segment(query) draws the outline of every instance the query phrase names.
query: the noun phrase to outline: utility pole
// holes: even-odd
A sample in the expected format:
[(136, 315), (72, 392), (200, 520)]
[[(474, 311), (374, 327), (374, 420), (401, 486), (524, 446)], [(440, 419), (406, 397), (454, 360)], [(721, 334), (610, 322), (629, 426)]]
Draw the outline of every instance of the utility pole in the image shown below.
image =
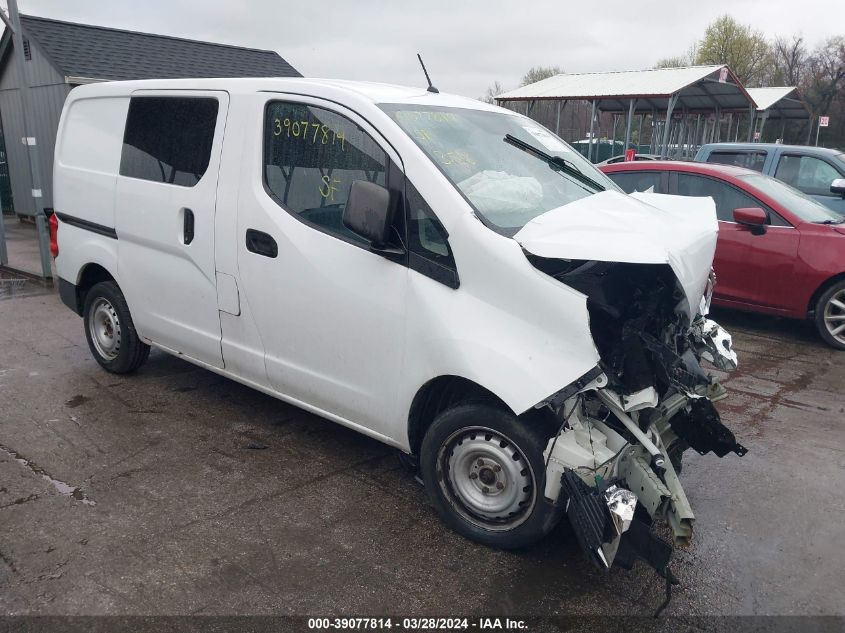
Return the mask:
[(41, 175), (37, 139), (33, 134), (32, 126), (29, 119), (31, 110), (29, 87), (29, 80), (24, 53), (22, 29), (16, 0), (8, 0), (8, 17), (0, 8), (0, 18), (11, 32), (14, 45), (13, 52), (17, 69), (25, 135), (22, 141), (26, 146), (30, 171), (31, 185), (31, 193), (34, 202), (36, 227), (38, 236), (42, 270), (42, 277), (46, 280), (52, 280), (51, 256), (49, 249), (49, 238), (41, 186)]

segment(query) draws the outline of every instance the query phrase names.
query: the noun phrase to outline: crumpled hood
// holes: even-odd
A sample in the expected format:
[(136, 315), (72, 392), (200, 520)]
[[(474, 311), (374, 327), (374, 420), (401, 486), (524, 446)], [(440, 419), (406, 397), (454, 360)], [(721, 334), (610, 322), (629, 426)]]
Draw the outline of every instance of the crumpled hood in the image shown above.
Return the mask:
[(670, 265), (682, 286), (690, 307), (690, 315), (694, 315), (698, 310), (711, 268), (716, 246), (718, 227), (714, 204), (711, 198), (697, 198), (648, 193), (623, 194), (615, 191), (605, 191), (548, 211), (529, 222), (513, 237), (525, 250), (540, 257), (553, 258)]

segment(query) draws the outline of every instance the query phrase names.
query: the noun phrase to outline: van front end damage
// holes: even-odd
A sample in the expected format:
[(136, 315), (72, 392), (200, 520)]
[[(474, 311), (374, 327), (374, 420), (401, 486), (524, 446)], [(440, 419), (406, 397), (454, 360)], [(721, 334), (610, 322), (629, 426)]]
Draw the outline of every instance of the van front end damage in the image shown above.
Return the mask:
[(702, 358), (724, 371), (736, 368), (737, 360), (729, 334), (706, 316), (715, 279), (712, 273), (694, 315), (672, 269), (666, 265), (554, 260), (528, 255), (534, 266), (586, 295), (591, 331), (602, 360), (595, 371), (537, 406), (551, 406), (561, 421), (559, 432), (550, 440), (545, 453), (547, 464), (545, 497), (564, 508), (580, 544), (593, 563), (606, 569), (615, 564), (629, 569), (638, 556), (668, 579), (672, 545), (658, 537), (652, 529), (654, 522), (665, 522), (672, 531), (674, 546), (686, 546), (692, 538), (695, 517), (679, 479), (682, 453), (689, 447), (704, 455), (710, 451), (721, 457), (732, 451), (741, 457), (747, 451), (721, 422), (713, 402), (725, 397), (725, 390), (699, 365)]
[(629, 567), (638, 555), (670, 581), (668, 567), (673, 545), (657, 537), (651, 526), (664, 521), (672, 531), (674, 545), (687, 545), (692, 537), (695, 517), (679, 480), (682, 453), (690, 447), (702, 454), (712, 452), (721, 457), (732, 451), (741, 457), (746, 451), (722, 423), (712, 403), (725, 396), (725, 390), (701, 366), (702, 359), (727, 372), (738, 365), (729, 334), (707, 317), (715, 279), (711, 269), (718, 231), (714, 204), (710, 199), (605, 191), (543, 214), (529, 222), (514, 236), (532, 266), (586, 299), (589, 328), (600, 361), (595, 369), (535, 406), (552, 408), (560, 422), (559, 430), (549, 441), (545, 453), (547, 467), (545, 497), (565, 510), (580, 543), (594, 564), (607, 568), (614, 564)]

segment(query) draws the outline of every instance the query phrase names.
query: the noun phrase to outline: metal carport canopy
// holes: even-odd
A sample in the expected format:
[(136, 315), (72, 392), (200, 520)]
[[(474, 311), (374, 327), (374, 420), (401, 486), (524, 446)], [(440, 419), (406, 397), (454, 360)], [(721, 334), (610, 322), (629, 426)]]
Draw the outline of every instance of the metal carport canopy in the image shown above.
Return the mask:
[(787, 87), (775, 87), (749, 88), (748, 92), (756, 104), (758, 112), (767, 114), (770, 119), (808, 119), (811, 114), (801, 99), (797, 87), (789, 86)]
[(630, 101), (635, 101), (634, 112), (641, 113), (669, 110), (672, 97), (676, 97), (675, 108), (681, 108), (689, 112), (712, 111), (718, 108), (722, 112), (739, 111), (746, 112), (756, 105), (750, 95), (726, 65), (703, 66), (595, 73), (565, 74), (556, 75), (496, 96), (496, 102), (550, 100), (576, 100), (595, 101), (597, 108), (604, 112), (628, 112)]

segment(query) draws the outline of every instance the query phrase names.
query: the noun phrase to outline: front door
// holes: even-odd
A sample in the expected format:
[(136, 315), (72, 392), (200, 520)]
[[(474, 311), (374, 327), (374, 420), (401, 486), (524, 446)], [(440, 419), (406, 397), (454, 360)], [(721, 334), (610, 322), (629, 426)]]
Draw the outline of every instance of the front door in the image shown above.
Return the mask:
[[(714, 265), (717, 281), (715, 296), (721, 300), (768, 308), (774, 311), (791, 309), (786, 289), (790, 287), (787, 280), (795, 276), (795, 262), (800, 236), (796, 230), (760, 201), (730, 184), (710, 177), (678, 172), (676, 190), (679, 195), (713, 197), (720, 226)], [(738, 208), (753, 208), (762, 208), (769, 213), (769, 222), (764, 233), (755, 235), (748, 227), (736, 223), (733, 218), (733, 211)]]
[(239, 281), (264, 345), (266, 369), (270, 385), (291, 400), (315, 409), (331, 418), (383, 437), (396, 437), (396, 387), (402, 366), (408, 270), (402, 257), (393, 258), (370, 251), (369, 245), (342, 224), (342, 213), (352, 181), (364, 180), (388, 187), (399, 204), (402, 182), (398, 156), (363, 119), (338, 105), (308, 98), (279, 96), (257, 100), (253, 113), (254, 124), (246, 128), (255, 151), (246, 152), (239, 200), (237, 237)]
[(116, 230), (118, 237), (118, 275), (136, 326), (141, 335), (162, 346), (217, 367), (222, 367), (221, 336), (216, 287), (214, 252), (214, 222), (219, 161), (228, 107), (228, 94), (216, 91), (136, 91), (131, 97), (116, 191)]

